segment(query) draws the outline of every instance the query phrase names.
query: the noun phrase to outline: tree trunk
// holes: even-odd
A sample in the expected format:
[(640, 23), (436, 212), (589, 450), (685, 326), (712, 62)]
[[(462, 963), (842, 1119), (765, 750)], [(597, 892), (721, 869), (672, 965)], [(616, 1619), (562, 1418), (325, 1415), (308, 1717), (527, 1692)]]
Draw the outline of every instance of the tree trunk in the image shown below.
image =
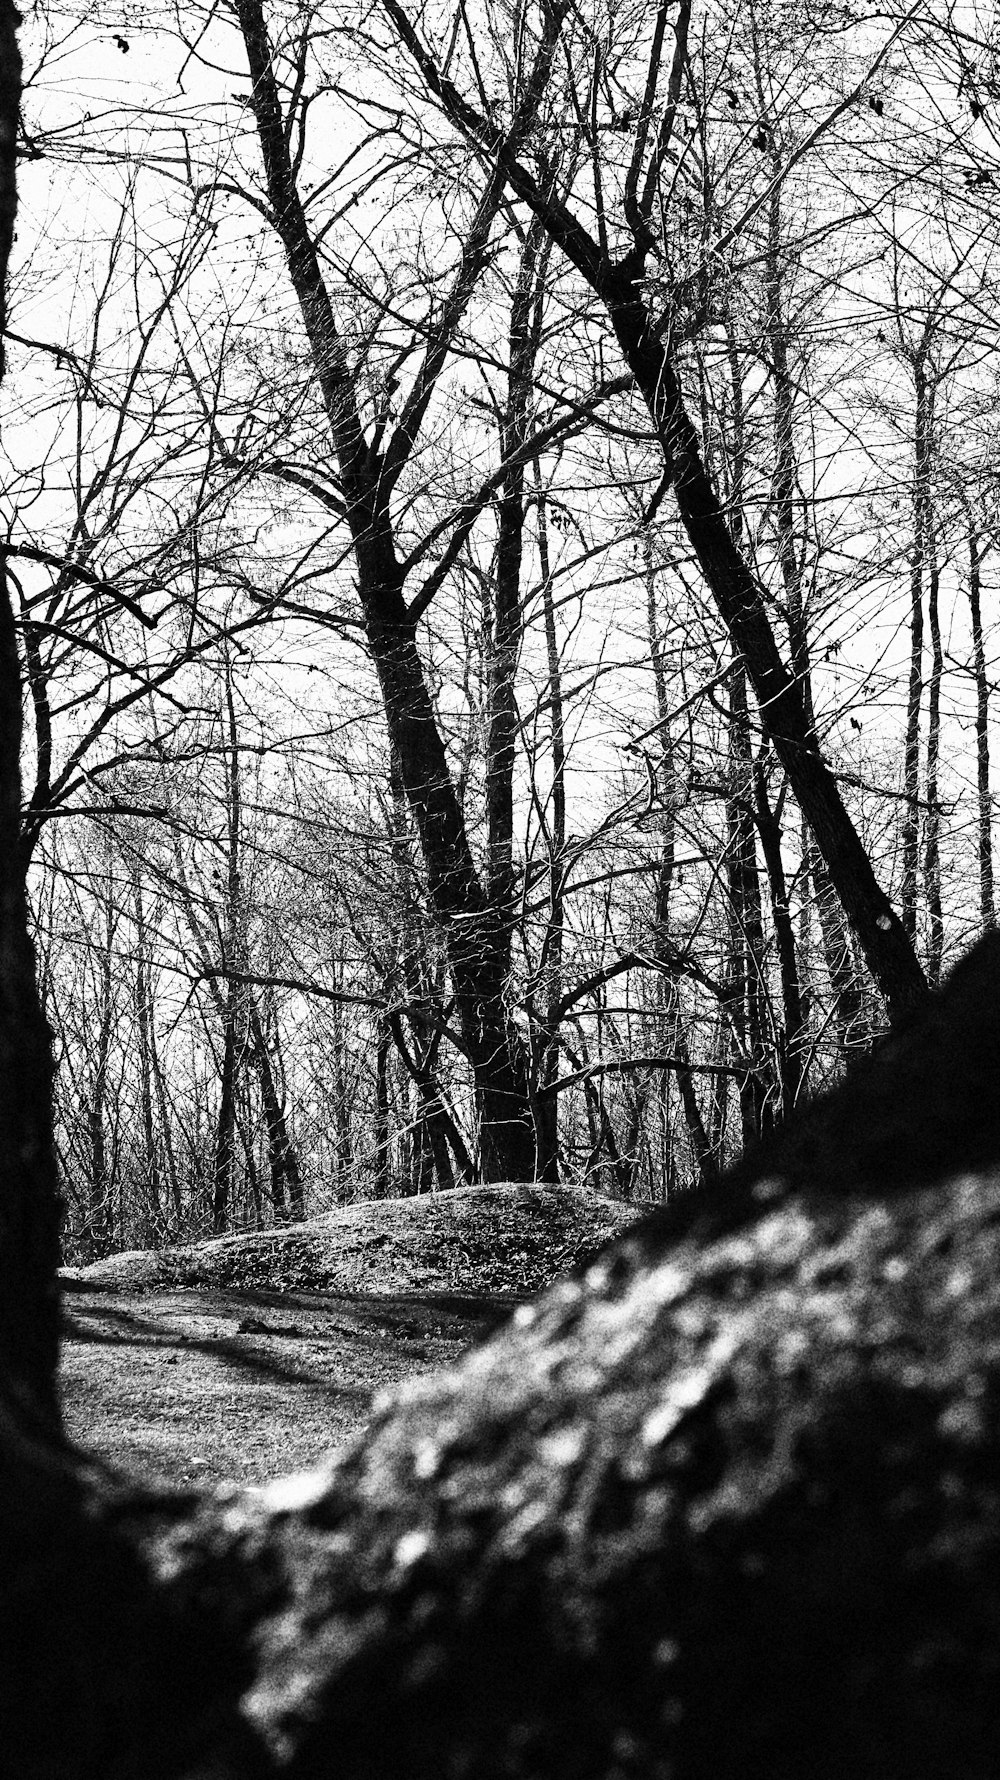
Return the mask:
[(248, 1005), (250, 1035), (258, 1068), (267, 1135), (272, 1204), (280, 1221), (289, 1216), (297, 1220), (304, 1215), (303, 1188), (298, 1156), (289, 1134), (282, 1099), (278, 1091), (267, 1042), (256, 1001), (250, 994)]
[(94, 1026), (88, 1114), (89, 1153), (88, 1184), (88, 1247), (94, 1256), (104, 1256), (114, 1240), (112, 1200), (112, 1170), (109, 1166), (106, 1125), (108, 1090), (108, 1072), (113, 1024), (112, 950), (116, 927), (112, 905), (112, 881), (110, 870), (107, 875), (104, 933), (99, 969), (100, 973), (97, 1018)]
[(560, 1179), (558, 1097), (542, 1093), (556, 1078), (558, 1070), (559, 1005), (563, 994), (563, 958), (565, 915), (566, 790), (565, 781), (566, 752), (561, 668), (553, 591), (546, 507), (539, 461), (534, 463), (539, 564), (541, 573), (547, 673), (546, 698), (548, 707), (551, 756), (551, 801), (546, 836), (548, 859), (548, 905), (541, 959), (543, 1013), (535, 1028), (536, 1094), (533, 1104), (536, 1131), (538, 1179), (556, 1185)]
[(228, 1228), (232, 1210), (235, 1167), (237, 1036), (239, 987), (234, 977), (227, 982), (223, 1023), (219, 1097), (213, 1160), (212, 1227), (214, 1234), (224, 1233)]
[(823, 946), (823, 954), (832, 991), (840, 1054), (848, 1064), (866, 1045), (869, 1037), (865, 1015), (865, 1007), (842, 907), (822, 859), (810, 839), (805, 851)]
[[(21, 796), (22, 683), (5, 556), (0, 546), (0, 1363), (12, 1392), (55, 1428), (60, 1420), (55, 1385), (60, 1299), (54, 1277), (59, 1255), (59, 1195), (51, 1125), (52, 1062), (50, 1038), (38, 998), (33, 947), (30, 940), (20, 832)], [(21, 85), (21, 63), (16, 37), (18, 15), (10, 0), (0, 0), (0, 377), (3, 372), (3, 343), (6, 324), (6, 277), (16, 212), (15, 160)]]
[(227, 866), (224, 913), (219, 932), (222, 964), (228, 971), (223, 1006), (220, 1093), (213, 1167), (212, 1228), (218, 1234), (226, 1229), (232, 1213), (235, 1184), (237, 1091), (237, 1075), (245, 1049), (244, 1033), (247, 992), (238, 979), (247, 967), (242, 869), (242, 781), (232, 668), (227, 650), (224, 662), (224, 677), (226, 741), (222, 747), (227, 797)]
[(802, 1083), (806, 1037), (795, 935), (781, 846), (781, 825), (777, 814), (770, 804), (762, 762), (755, 762), (755, 817), (768, 876), (771, 905), (782, 992), (783, 1025), (778, 1037), (777, 1075), (780, 1088), (780, 1111), (783, 1118), (788, 1116), (796, 1104)]
[(980, 913), (984, 932), (994, 928), (996, 923), (992, 838), (992, 803), (990, 787), (989, 722), (989, 700), (990, 684), (987, 674), (981, 610), (981, 568), (985, 550), (973, 520), (971, 509), (967, 509), (969, 560), (969, 579), (968, 588), (973, 638), (973, 667), (976, 692), (976, 729)]
[(134, 886), (136, 929), (135, 988), (134, 1001), (139, 1039), (140, 1100), (145, 1181), (152, 1206), (154, 1228), (161, 1236), (165, 1227), (164, 1218), (162, 1174), (154, 1111), (154, 1073), (155, 1039), (149, 963), (146, 953), (146, 927), (140, 878), (136, 874)]
[(647, 629), (662, 754), (660, 764), (661, 790), (665, 813), (656, 885), (653, 955), (660, 972), (657, 989), (661, 1005), (659, 1038), (662, 1050), (678, 1057), (675, 1075), (699, 1185), (711, 1185), (719, 1176), (717, 1160), (698, 1102), (680, 1004), (670, 936), (670, 904), (676, 848), (676, 820), (671, 800), (673, 793), (673, 746), (669, 728), (669, 710), (666, 677), (658, 626), (652, 531), (648, 523), (642, 532), (646, 582)]
[(872, 865), (844, 805), (834, 777), (821, 756), (806, 713), (799, 684), (780, 657), (758, 585), (732, 539), (722, 507), (704, 469), (694, 429), (687, 413), (676, 371), (634, 291), (639, 266), (629, 266), (629, 277), (605, 271), (599, 282), (619, 343), (653, 420), (673, 482), (681, 519), (723, 620), (753, 684), (764, 730), (779, 756), (876, 981), (894, 1017), (926, 996), (926, 983), (908, 935), (877, 882)]
[(913, 535), (910, 556), (910, 656), (908, 677), (903, 776), (904, 804), (900, 841), (902, 868), (900, 900), (901, 919), (912, 945), (917, 943), (917, 914), (920, 769), (920, 724), (923, 687), (924, 574), (927, 559), (930, 450), (930, 397), (925, 354), (922, 348), (913, 359), (915, 402), (913, 483)]
[(931, 643), (931, 667), (928, 691), (925, 842), (923, 867), (928, 919), (927, 962), (928, 981), (933, 989), (939, 987), (944, 949), (944, 931), (940, 847), (941, 815), (939, 799), (939, 781), (942, 683), (944, 663), (939, 606), (939, 577), (933, 521), (931, 514), (929, 542), (928, 621)]
[[(368, 447), (361, 424), (355, 386), (294, 176), (287, 133), (260, 0), (237, 0), (236, 9), (248, 59), (254, 108), (272, 214), (306, 330), (337, 461), (358, 576), (358, 590), (367, 639), (380, 684), (391, 745), (398, 757), (407, 798), (415, 817), (432, 904), (445, 933), (461, 1031), (473, 1077), (481, 1127), (480, 1168), (484, 1180), (534, 1178), (535, 1148), (525, 1063), (515, 1031), (507, 1023), (504, 1000), (509, 956), (509, 915), (495, 904), (478, 876), (417, 646), (416, 622), (403, 600), (404, 575), (395, 551), (389, 505), (394, 468)], [(480, 210), (480, 233), (468, 254), (468, 283), (485, 260), (489, 222), (499, 204), (503, 184), (495, 174)]]
[(379, 1019), (376, 1044), (373, 1185), (375, 1197), (386, 1198), (392, 1195), (389, 1065), (391, 1046), (390, 1032), (387, 1018), (383, 1014)]
[(767, 1011), (763, 917), (756, 846), (752, 752), (744, 670), (738, 661), (729, 674), (730, 699), (726, 866), (729, 903), (729, 958), (726, 971), (727, 1001), (739, 1047), (754, 1067), (739, 1083), (744, 1146), (757, 1142), (773, 1122), (775, 1107), (766, 1086), (770, 1051)]

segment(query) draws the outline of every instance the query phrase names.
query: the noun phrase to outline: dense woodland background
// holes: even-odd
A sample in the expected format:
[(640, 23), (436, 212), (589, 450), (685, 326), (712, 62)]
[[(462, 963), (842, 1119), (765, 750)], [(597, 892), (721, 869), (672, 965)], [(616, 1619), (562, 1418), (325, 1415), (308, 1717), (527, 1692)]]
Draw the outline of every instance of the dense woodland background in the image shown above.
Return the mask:
[(805, 1093), (823, 1086), (995, 916), (990, 751), (997, 656), (1000, 196), (995, 19), (972, 5), (649, 4), (282, 4), (38, 6), (24, 22), (24, 123), (3, 402), (3, 508), (27, 689), (24, 836), (44, 1006), (57, 1043), (57, 1134), (70, 1258), (298, 1217), (356, 1197), (420, 1192), (482, 1177), (586, 1181), (618, 1196), (659, 1200), (707, 1179)]

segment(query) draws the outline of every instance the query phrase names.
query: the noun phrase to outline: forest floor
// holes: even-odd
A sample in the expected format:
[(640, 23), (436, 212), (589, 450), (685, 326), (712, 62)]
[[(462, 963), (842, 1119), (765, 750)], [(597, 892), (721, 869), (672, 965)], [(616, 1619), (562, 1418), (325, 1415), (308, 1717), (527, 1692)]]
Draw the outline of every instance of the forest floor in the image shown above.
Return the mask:
[(560, 1273), (582, 1262), (644, 1210), (585, 1190), (501, 1185), (411, 1199), (356, 1203), (290, 1228), (220, 1238), (180, 1248), (119, 1254), (84, 1268), (64, 1268), (63, 1403), (71, 1438), (125, 1470), (176, 1484), (227, 1482), (254, 1484), (313, 1463), (364, 1425), (376, 1395), (453, 1360)]

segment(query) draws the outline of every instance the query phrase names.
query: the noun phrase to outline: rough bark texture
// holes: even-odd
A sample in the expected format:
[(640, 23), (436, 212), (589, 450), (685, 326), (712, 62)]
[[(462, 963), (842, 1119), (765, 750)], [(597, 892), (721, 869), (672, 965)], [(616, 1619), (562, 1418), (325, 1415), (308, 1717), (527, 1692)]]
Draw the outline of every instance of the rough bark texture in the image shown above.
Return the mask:
[(0, 1451), (0, 1700), (6, 1745), (33, 1778), (292, 1775), (297, 1780), (618, 1780), (747, 1779), (994, 1780), (1000, 1731), (1000, 1095), (1000, 937), (988, 937), (924, 1014), (725, 1186), (659, 1213), (553, 1290), (452, 1371), (412, 1386), (377, 1414), (364, 1438), (324, 1469), (254, 1496), (158, 1497), (123, 1488), (44, 1449), (7, 1414)]
[[(22, 715), (20, 663), (3, 553), (0, 549), (0, 1368), (41, 1414), (54, 1421), (57, 1415), (53, 1380), (58, 1340), (58, 1299), (54, 1278), (58, 1257), (58, 1191), (50, 1122), (51, 1053), (49, 1035), (36, 990), (33, 948), (28, 935), (23, 856), (20, 837), (21, 789), (19, 766)], [(0, 0), (0, 376), (3, 370), (3, 335), (6, 324), (6, 273), (16, 213), (15, 165), (21, 72), (14, 7)]]

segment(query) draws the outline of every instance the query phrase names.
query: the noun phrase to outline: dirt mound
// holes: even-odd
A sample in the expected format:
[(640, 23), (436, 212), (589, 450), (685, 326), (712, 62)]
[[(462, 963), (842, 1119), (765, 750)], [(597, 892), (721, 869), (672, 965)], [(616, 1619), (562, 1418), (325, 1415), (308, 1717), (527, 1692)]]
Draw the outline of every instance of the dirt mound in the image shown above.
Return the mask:
[(531, 1294), (546, 1287), (554, 1277), (582, 1261), (633, 1221), (640, 1208), (604, 1197), (588, 1189), (502, 1183), (413, 1198), (358, 1202), (294, 1226), (218, 1238), (183, 1247), (121, 1253), (83, 1268), (66, 1268), (61, 1275), (65, 1287), (78, 1290), (136, 1292), (188, 1286), (378, 1294), (410, 1291)]

